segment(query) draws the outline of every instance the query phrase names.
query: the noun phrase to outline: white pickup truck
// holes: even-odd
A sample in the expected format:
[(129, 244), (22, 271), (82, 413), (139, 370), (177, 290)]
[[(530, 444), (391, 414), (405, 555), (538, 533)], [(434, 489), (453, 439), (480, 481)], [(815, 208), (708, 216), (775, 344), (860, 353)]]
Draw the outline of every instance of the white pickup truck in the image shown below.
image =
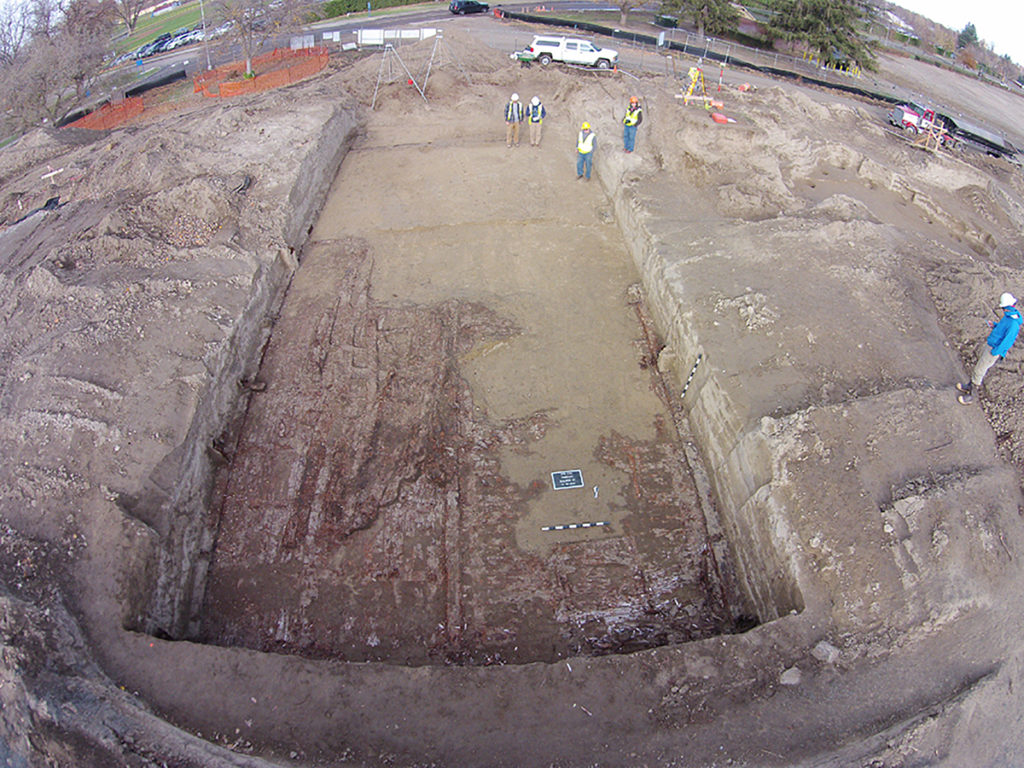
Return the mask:
[(609, 69), (616, 65), (618, 60), (618, 52), (612, 49), (600, 47), (585, 39), (549, 36), (535, 36), (531, 44), (518, 55), (521, 60), (532, 59), (545, 66), (554, 61), (577, 65), (596, 67), (600, 69)]

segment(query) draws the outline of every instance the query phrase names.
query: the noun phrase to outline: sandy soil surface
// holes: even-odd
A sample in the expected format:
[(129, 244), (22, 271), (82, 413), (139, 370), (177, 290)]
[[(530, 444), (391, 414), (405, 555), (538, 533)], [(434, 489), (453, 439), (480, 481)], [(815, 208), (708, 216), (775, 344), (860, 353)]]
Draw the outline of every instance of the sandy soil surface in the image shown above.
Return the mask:
[[(1000, 291), (1023, 292), (1024, 183), (1016, 166), (980, 155), (934, 155), (884, 131), (881, 107), (737, 75), (726, 85), (724, 126), (679, 101), (680, 83), (667, 77), (522, 68), (454, 28), (444, 37), (457, 55), (432, 71), (425, 100), (401, 77), (383, 82), (377, 110), (368, 109), (381, 69), (379, 57), (338, 59), (321, 78), (255, 99), (193, 104), (108, 134), (34, 133), (0, 153), (0, 275), (1, 629), (0, 756), (12, 765), (393, 765), (414, 766), (1009, 765), (1020, 752), (1020, 653), (1021, 469), (1024, 465), (1019, 348), (991, 373), (975, 406), (957, 405), (952, 387), (971, 363)], [(542, 97), (549, 111), (542, 147), (506, 149), (500, 108), (512, 91)], [(572, 169), (576, 128), (585, 119), (599, 135), (595, 181), (578, 182)], [(621, 110), (632, 93), (645, 103), (637, 154), (620, 151)], [(609, 528), (540, 535), (541, 524), (608, 518)], [(553, 491), (549, 472), (582, 468), (584, 490)], [(411, 71), (424, 72), (431, 43), (402, 49)], [(989, 95), (1012, 121), (1022, 101)], [(56, 195), (62, 205), (20, 219)], [(895, 80), (912, 62), (883, 68)]]

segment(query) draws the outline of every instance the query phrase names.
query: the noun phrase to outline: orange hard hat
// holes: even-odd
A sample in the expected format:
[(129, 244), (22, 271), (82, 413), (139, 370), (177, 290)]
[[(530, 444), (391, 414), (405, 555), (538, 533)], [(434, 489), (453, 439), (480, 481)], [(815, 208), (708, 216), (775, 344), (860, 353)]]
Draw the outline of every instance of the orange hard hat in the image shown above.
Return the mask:
[(630, 103), (638, 103), (638, 98), (634, 96), (631, 96), (629, 100)]

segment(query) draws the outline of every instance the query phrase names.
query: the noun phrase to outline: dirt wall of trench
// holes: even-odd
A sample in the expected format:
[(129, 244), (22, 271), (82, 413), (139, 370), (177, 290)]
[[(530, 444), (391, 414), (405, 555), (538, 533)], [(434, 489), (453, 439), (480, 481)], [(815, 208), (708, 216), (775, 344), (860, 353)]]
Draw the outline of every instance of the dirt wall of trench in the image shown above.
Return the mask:
[(666, 345), (659, 357), (658, 366), (675, 380), (678, 392), (687, 387), (683, 398), (689, 421), (710, 471), (709, 478), (718, 504), (704, 514), (717, 516), (714, 525), (722, 528), (735, 560), (740, 585), (763, 623), (803, 609), (803, 597), (793, 575), (796, 564), (781, 535), (785, 532), (784, 505), (773, 505), (766, 496), (773, 474), (773, 458), (770, 445), (759, 431), (751, 431), (743, 412), (714, 370), (715, 354), (710, 355), (692, 321), (694, 309), (688, 300), (679, 296), (669, 275), (670, 265), (654, 231), (659, 222), (652, 220), (651, 211), (632, 185), (618, 182), (617, 168), (601, 176), (632, 257), (642, 277), (650, 307)]
[[(356, 112), (329, 79), (303, 86), (319, 96), (295, 109), (288, 108), (296, 94), (278, 93), (245, 105), (203, 104), (173, 116), (107, 134), (35, 131), (4, 151), (0, 167), (5, 186), (0, 234), (0, 309), (6, 331), (0, 349), (4, 371), (0, 379), (2, 464), (0, 621), (7, 655), (0, 743), (30, 760), (80, 765), (120, 764), (153, 749), (183, 765), (243, 764), (249, 762), (161, 721), (111, 679), (104, 650), (130, 667), (138, 657), (118, 650), (125, 638), (146, 638), (140, 647), (187, 633), (194, 594), (200, 594), (216, 521), (207, 514), (212, 471), (223, 459), (231, 426), (245, 405), (278, 304), (296, 267), (301, 246), (359, 126)], [(64, 169), (48, 189), (32, 182), (54, 165)], [(276, 136), (272, 153), (259, 140), (266, 134)], [(56, 195), (57, 207), (31, 211)]]
[(206, 574), (217, 533), (216, 513), (210, 503), (215, 467), (225, 461), (224, 451), (237, 439), (233, 431), (246, 407), (260, 366), (261, 354), (273, 330), (274, 320), (302, 254), (298, 254), (314, 224), (336, 174), (360, 127), (353, 110), (337, 108), (325, 123), (309, 153), (305, 154), (288, 197), (289, 212), (284, 223), (284, 239), (290, 248), (278, 248), (275, 256), (260, 263), (252, 277), (249, 298), (230, 334), (207, 361), (210, 378), (196, 408), (186, 440), (180, 447), (181, 462), (175, 477), (173, 496), (163, 502), (166, 514), (174, 521), (161, 557), (156, 584), (146, 597), (148, 605), (139, 612), (147, 617), (140, 628), (149, 633), (165, 633), (173, 637), (191, 636), (196, 630), (196, 615), (206, 589)]
[[(682, 403), (709, 470), (721, 524), (732, 546), (739, 577), (763, 622), (809, 609), (806, 622), (834, 622), (833, 632), (877, 626), (881, 611), (849, 591), (854, 573), (875, 581), (878, 602), (899, 607), (888, 623), (907, 629), (928, 615), (951, 615), (962, 602), (984, 604), (1003, 578), (1016, 578), (979, 565), (978, 554), (932, 545), (936, 558), (952, 557), (957, 575), (946, 587), (960, 596), (915, 589), (929, 564), (877, 545), (895, 533), (890, 511), (910, 496), (959, 511), (965, 488), (987, 476), (987, 490), (952, 528), (960, 539), (983, 517), (1001, 539), (1017, 527), (1018, 488), (993, 448), (991, 429), (977, 411), (962, 411), (950, 393), (961, 368), (945, 335), (942, 294), (934, 295), (934, 266), (919, 257), (927, 252), (948, 272), (967, 250), (968, 260), (1014, 246), (1016, 231), (995, 226), (1016, 216), (1018, 194), (1013, 185), (988, 180), (975, 164), (889, 144), (861, 109), (824, 104), (776, 90), (769, 99), (849, 129), (844, 144), (761, 119), (759, 98), (732, 105), (745, 118), (734, 128), (719, 129), (703, 114), (650, 94), (645, 105), (659, 123), (648, 128), (645, 160), (610, 152), (601, 155), (599, 173), (667, 344), (658, 363), (686, 392)], [(959, 200), (985, 197), (976, 217)], [(959, 291), (972, 290), (969, 274), (958, 273)], [(841, 551), (859, 554), (840, 566)], [(993, 549), (986, 558), (1009, 558)], [(760, 158), (746, 167), (743, 156)]]

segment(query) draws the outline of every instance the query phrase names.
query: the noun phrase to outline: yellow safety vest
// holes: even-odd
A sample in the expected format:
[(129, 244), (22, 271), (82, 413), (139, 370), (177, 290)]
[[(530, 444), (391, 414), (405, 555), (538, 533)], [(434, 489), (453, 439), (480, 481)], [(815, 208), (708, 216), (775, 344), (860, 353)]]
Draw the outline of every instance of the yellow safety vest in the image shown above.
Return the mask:
[(637, 125), (640, 113), (640, 107), (638, 107), (634, 110), (627, 109), (623, 122), (625, 125), (630, 126)]
[(595, 135), (592, 131), (585, 134), (582, 130), (579, 134), (577, 148), (579, 153), (583, 154), (587, 154), (593, 151)]

